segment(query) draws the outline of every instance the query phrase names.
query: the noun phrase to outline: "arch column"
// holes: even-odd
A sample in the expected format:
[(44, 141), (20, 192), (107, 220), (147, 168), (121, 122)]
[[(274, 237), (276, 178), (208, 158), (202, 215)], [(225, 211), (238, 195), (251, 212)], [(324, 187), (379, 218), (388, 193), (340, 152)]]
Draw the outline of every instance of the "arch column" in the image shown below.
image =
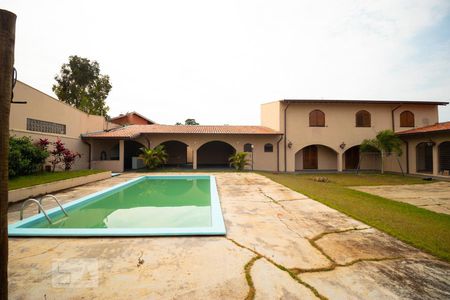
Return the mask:
[(192, 156), (193, 163), (192, 161), (193, 169), (196, 170), (197, 168), (197, 150), (198, 149), (194, 148), (191, 150), (193, 151)]
[(125, 171), (124, 170), (124, 163), (125, 157), (124, 153), (125, 149), (125, 143), (123, 139), (122, 138), (119, 142), (119, 160), (121, 168), (121, 172)]
[(437, 144), (435, 144), (432, 149), (433, 167), (433, 175), (438, 175), (439, 173), (439, 152), (438, 150), (439, 148)]
[(337, 152), (337, 170), (338, 172), (342, 172), (343, 170), (343, 153)]

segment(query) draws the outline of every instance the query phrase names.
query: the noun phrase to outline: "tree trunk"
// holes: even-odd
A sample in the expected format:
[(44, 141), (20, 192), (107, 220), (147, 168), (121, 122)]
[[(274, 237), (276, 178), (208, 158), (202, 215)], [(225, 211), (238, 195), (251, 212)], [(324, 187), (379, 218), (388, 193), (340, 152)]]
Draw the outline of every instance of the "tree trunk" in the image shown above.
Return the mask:
[(384, 174), (384, 152), (385, 151), (381, 150), (381, 174)]
[(9, 119), (12, 91), (12, 78), (14, 59), (15, 28), (16, 16), (12, 13), (8, 11), (0, 9), (0, 300), (6, 300), (8, 297), (8, 278), (7, 274), (8, 264), (8, 236), (7, 225), (8, 197), (8, 163), (9, 141)]

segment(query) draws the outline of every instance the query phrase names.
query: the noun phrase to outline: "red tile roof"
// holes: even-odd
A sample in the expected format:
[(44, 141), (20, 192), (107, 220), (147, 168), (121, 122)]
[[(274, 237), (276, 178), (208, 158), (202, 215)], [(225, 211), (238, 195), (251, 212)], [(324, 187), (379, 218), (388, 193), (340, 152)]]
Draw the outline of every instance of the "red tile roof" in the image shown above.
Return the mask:
[(142, 134), (148, 133), (149, 134), (225, 134), (240, 135), (238, 134), (247, 135), (280, 135), (283, 134), (267, 127), (261, 126), (238, 126), (224, 125), (220, 126), (190, 125), (165, 125), (156, 124), (152, 125), (132, 125), (113, 129), (108, 131), (94, 132), (82, 135), (83, 138), (95, 138), (93, 139), (109, 138), (130, 139), (135, 138)]
[(130, 117), (134, 115), (135, 116), (137, 116), (142, 119), (148, 122), (146, 123), (149, 124), (155, 124), (157, 123), (153, 121), (138, 113), (134, 111), (133, 112), (129, 112), (125, 114), (122, 114), (118, 116), (111, 118), (109, 121), (113, 123), (121, 124), (123, 123), (117, 122), (117, 121), (122, 119)]
[(408, 135), (434, 132), (449, 131), (450, 131), (450, 120), (449, 122), (437, 123), (436, 124), (418, 128), (408, 130), (399, 132), (397, 132), (397, 134), (402, 135)]

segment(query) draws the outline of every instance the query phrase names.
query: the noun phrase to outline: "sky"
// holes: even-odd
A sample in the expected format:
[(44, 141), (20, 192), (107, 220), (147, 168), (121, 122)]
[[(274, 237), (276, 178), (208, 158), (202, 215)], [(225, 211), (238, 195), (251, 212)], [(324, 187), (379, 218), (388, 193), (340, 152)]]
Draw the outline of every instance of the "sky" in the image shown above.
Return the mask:
[[(171, 124), (193, 117), (201, 124), (256, 125), (260, 123), (260, 104), (281, 99), (369, 99), (450, 101), (450, 0), (310, 1), (273, 1), (255, 0), (199, 1), (195, 0), (141, 1), (43, 1), (0, 0), (0, 8), (9, 10), (17, 14), (16, 33), (15, 66), (18, 71), (18, 79), (54, 97), (52, 86), (62, 64), (67, 62), (70, 55), (78, 55), (99, 62), (102, 74), (109, 74), (113, 87), (107, 99), (111, 117), (131, 111), (136, 111), (158, 123)], [(440, 108), (440, 121), (450, 121), (450, 106)]]

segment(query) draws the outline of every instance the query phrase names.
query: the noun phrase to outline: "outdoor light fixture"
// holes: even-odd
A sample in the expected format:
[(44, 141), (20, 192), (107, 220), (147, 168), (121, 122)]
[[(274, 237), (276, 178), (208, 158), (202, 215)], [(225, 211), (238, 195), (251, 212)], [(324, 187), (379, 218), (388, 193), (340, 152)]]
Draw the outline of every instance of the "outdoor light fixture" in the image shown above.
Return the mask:
[(288, 148), (292, 148), (293, 144), (291, 141), (288, 141), (288, 145), (287, 143)]
[(436, 143), (430, 139), (431, 140), (426, 143), (428, 145), (426, 146), (432, 147), (436, 145)]
[(342, 142), (339, 147), (342, 149), (344, 149), (346, 146), (345, 142)]

